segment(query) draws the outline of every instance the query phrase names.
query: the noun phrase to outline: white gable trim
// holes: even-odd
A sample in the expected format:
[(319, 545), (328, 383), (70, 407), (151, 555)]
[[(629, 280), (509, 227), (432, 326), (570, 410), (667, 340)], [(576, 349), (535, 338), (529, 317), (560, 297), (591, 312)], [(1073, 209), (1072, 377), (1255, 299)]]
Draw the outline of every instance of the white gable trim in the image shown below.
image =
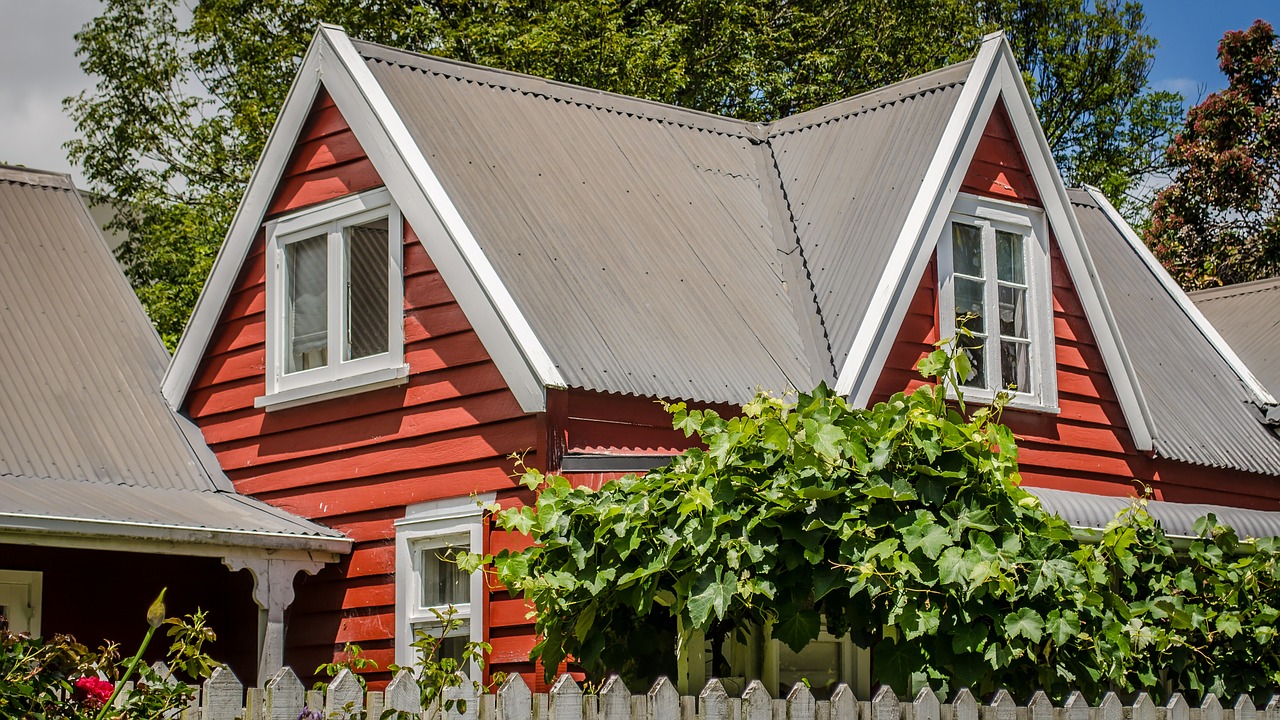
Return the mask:
[(447, 194), (390, 102), (341, 27), (322, 25), (312, 42), (244, 198), (165, 379), (164, 394), (174, 408), (180, 407), (257, 231), (322, 81), (441, 275), (525, 412), (545, 410), (545, 388), (566, 386), (558, 370)]
[(1097, 187), (1085, 186), (1087, 192), (1125, 239), (1135, 253), (1156, 277), (1164, 288), (1219, 354), (1231, 367), (1250, 392), (1257, 404), (1274, 405), (1278, 402), (1271, 392), (1257, 379), (1186, 293), (1171, 276), (1118, 211)]
[(253, 169), (246, 191), (229, 227), (227, 238), (218, 251), (209, 276), (200, 294), (162, 381), (161, 392), (173, 410), (180, 409), (215, 330), (223, 309), (263, 220), (267, 208), (320, 87), (318, 35), (310, 45), (265, 145), (263, 154)]
[(956, 197), (996, 101), (1003, 98), (1020, 146), (1044, 203), (1045, 212), (1083, 305), (1137, 449), (1152, 450), (1155, 428), (1097, 275), (1062, 182), (1010, 48), (1001, 32), (986, 36), (905, 223), (837, 381), (836, 391), (850, 397), (855, 404), (865, 407), (884, 368), (889, 353)]

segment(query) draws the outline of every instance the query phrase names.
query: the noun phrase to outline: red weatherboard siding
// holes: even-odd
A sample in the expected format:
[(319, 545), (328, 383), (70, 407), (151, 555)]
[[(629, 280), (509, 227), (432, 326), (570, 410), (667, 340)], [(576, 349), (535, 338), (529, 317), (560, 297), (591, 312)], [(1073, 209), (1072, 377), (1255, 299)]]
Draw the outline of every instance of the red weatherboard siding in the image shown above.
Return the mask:
[[(1020, 468), (1026, 485), (1110, 495), (1131, 495), (1139, 483), (1152, 487), (1157, 498), (1183, 502), (1201, 502), (1271, 508), (1280, 492), (1272, 478), (1235, 471), (1211, 469), (1147, 455), (1136, 450), (1092, 330), (1055, 239), (1051, 241), (1055, 344), (1060, 412), (1056, 415), (1006, 409), (1003, 419), (1018, 435)], [(997, 103), (961, 188), (966, 192), (1036, 206), (1042, 205), (1002, 105)], [(926, 269), (873, 394), (872, 402), (883, 400), (898, 390), (913, 390), (923, 382), (913, 367), (938, 339), (937, 296), (938, 279), (935, 259)]]
[[(394, 660), (394, 520), (404, 516), (407, 504), (513, 488), (511, 453), (535, 450), (525, 457), (534, 464), (545, 434), (539, 417), (524, 414), (410, 227), (405, 227), (405, 357), (411, 372), (406, 385), (268, 413), (253, 407), (254, 398), (265, 393), (264, 236), (259, 232), (193, 385), (187, 408), (238, 489), (344, 532), (356, 542), (351, 556), (300, 582), (289, 620), (286, 661), (303, 670), (331, 660), (346, 642), (358, 642), (383, 669)], [(329, 96), (320, 94), (270, 206), (271, 217), (383, 184)], [(522, 660), (504, 639), (495, 638), (495, 658)], [(497, 617), (510, 618), (510, 605), (497, 605)], [(524, 669), (495, 666), (495, 670)]]

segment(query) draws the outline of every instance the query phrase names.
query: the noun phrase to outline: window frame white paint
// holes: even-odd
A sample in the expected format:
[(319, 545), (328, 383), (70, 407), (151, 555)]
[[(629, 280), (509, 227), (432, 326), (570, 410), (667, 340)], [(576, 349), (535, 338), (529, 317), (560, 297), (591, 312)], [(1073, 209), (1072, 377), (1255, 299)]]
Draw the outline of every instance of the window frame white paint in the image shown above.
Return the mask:
[(995, 230), (1003, 230), (1021, 234), (1025, 238), (1024, 255), (1027, 292), (1032, 392), (1007, 391), (1010, 399), (1006, 407), (1057, 414), (1058, 404), (1052, 289), (1052, 275), (1048, 228), (1044, 212), (1035, 207), (961, 193), (954, 203), (937, 243), (938, 277), (938, 320), (940, 337), (946, 339), (956, 336), (952, 226), (957, 222), (981, 227), (983, 239), (985, 307), (988, 341), (984, 346), (985, 360), (988, 371), (988, 387), (963, 387), (965, 401), (992, 403), (999, 391), (999, 383), (991, 383), (991, 372), (1000, 373), (999, 354), (999, 340), (997, 282), (994, 271)]
[[(255, 399), (255, 407), (275, 410), (407, 382), (408, 368), (404, 361), (403, 312), (403, 219), (387, 188), (380, 188), (328, 201), (266, 223), (266, 395)], [(344, 285), (347, 271), (345, 228), (386, 217), (388, 226), (388, 352), (346, 361), (344, 357), (346, 317)], [(327, 240), (328, 282), (327, 301), (328, 361), (326, 366), (291, 373), (285, 372), (288, 350), (286, 313), (288, 307), (285, 254), (288, 244), (324, 234)]]
[[(6, 570), (0, 569), (0, 585), (12, 585), (27, 588), (27, 608), (30, 612), (25, 629), (33, 637), (41, 637), (43, 591), (43, 572), (39, 571), (13, 570)], [(13, 629), (17, 626), (10, 617), (10, 629), (15, 632), (22, 631)]]
[[(395, 662), (408, 667), (414, 663), (412, 643), (415, 624), (434, 623), (438, 620), (421, 602), (423, 584), (420, 551), (436, 547), (461, 546), (473, 553), (483, 553), (484, 505), (494, 502), (495, 494), (488, 494), (451, 498), (420, 503), (407, 507), (405, 517), (395, 521), (396, 573), (395, 581), (396, 591)], [(465, 608), (457, 605), (457, 617), (468, 622), (467, 638), (473, 642), (483, 642), (485, 637), (484, 598), (484, 572), (478, 571), (471, 575), (469, 589), (470, 601)], [(467, 672), (474, 680), (482, 681), (483, 672), (475, 663), (471, 663)]]

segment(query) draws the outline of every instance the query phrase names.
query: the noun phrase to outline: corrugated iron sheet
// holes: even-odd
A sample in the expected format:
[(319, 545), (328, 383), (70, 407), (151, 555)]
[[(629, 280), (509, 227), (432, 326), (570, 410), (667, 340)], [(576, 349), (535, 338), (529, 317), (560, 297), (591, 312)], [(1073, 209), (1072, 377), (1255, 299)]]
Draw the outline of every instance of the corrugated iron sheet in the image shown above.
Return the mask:
[(743, 403), (760, 385), (778, 392), (811, 385), (810, 368), (782, 276), (781, 258), (762, 198), (752, 132), (745, 124), (670, 107), (358, 44), (368, 63), (488, 257), (571, 386), (610, 392)]
[[(68, 530), (83, 520), (90, 529), (87, 533), (146, 538), (185, 533), (184, 540), (237, 545), (279, 547), (262, 536), (276, 536), (276, 540), (301, 537), (346, 540), (339, 534), (257, 500), (233, 493), (205, 492), (166, 488), (101, 484), (45, 478), (0, 475), (0, 529), (32, 530), (47, 525), (50, 520), (73, 522), (58, 531)], [(228, 535), (239, 538), (228, 544)]]
[[(1196, 537), (1194, 526), (1197, 520), (1210, 514), (1215, 515), (1218, 522), (1232, 527), (1241, 538), (1280, 537), (1280, 512), (1248, 509), (1206, 504), (1153, 501), (1146, 502), (1147, 510), (1167, 534), (1184, 537)], [(1024, 487), (1027, 491), (1038, 497), (1046, 510), (1058, 516), (1072, 526), (1080, 528), (1103, 529), (1119, 513), (1131, 506), (1134, 500), (1130, 498), (1102, 496), (1055, 489)]]
[[(807, 389), (834, 374), (829, 347), (797, 319), (815, 316), (813, 289), (789, 267), (798, 235), (815, 273), (822, 310), (838, 318), (834, 346), (846, 349), (864, 304), (878, 276), (895, 231), (887, 204), (905, 218), (905, 208), (956, 97), (947, 90), (966, 76), (968, 63), (784, 121), (775, 129), (655, 103), (403, 52), (357, 41), (356, 45), (570, 386), (609, 392), (742, 403), (759, 387), (777, 391)], [(780, 172), (783, 186), (802, 177), (813, 182), (797, 194), (777, 192)]]
[(1280, 467), (1280, 442), (1274, 432), (1262, 424), (1245, 386), (1105, 215), (1086, 195), (1072, 192), (1073, 205), (1127, 350), (1134, 364), (1140, 386), (1153, 415), (1156, 431), (1155, 450), (1162, 456), (1206, 466), (1229, 468), (1274, 475)]
[[(764, 126), (359, 42), (355, 43), (496, 269), (571, 386), (608, 392), (741, 403), (760, 386), (774, 390), (810, 387), (842, 365), (972, 65), (963, 63)], [(1086, 202), (1079, 213), (1147, 398), (1157, 419), (1158, 452), (1186, 462), (1274, 474), (1280, 466), (1280, 442), (1253, 416), (1242, 385), (1099, 210)]]
[(1274, 395), (1280, 397), (1280, 277), (1189, 293), (1190, 297), (1259, 380)]
[(837, 368), (843, 365), (928, 166), (936, 153), (944, 127), (954, 108), (971, 64), (967, 62), (779, 122), (770, 136), (798, 234), (813, 281)]
[[(162, 397), (158, 388), (169, 358), (68, 176), (0, 166), (0, 369), (0, 514), (43, 505), (67, 517), (113, 521), (143, 513), (151, 521), (188, 516), (209, 526), (341, 537), (325, 527), (245, 504), (219, 470), (202, 464), (177, 418)], [(142, 508), (133, 504), (141, 495), (129, 488), (154, 490), (147, 497), (165, 499)]]

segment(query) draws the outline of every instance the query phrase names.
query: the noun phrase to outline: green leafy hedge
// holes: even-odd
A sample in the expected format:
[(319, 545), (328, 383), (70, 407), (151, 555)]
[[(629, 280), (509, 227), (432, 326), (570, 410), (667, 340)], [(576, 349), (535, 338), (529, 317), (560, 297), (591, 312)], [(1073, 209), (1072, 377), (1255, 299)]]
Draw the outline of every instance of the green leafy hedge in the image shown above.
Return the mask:
[(1179, 552), (1138, 502), (1091, 542), (1082, 539), (1019, 486), (1015, 437), (999, 420), (1001, 403), (968, 413), (945, 390), (965, 363), (940, 349), (921, 363), (921, 371), (941, 380), (867, 409), (854, 408), (823, 386), (791, 403), (761, 393), (732, 419), (674, 404), (669, 407), (676, 428), (701, 439), (706, 448), (690, 450), (663, 468), (613, 481), (596, 491), (528, 469), (522, 482), (539, 492), (536, 506), (497, 513), (498, 526), (531, 534), (537, 544), (521, 552), (463, 559), (471, 567), (491, 563), (501, 581), (534, 603), (541, 640), (534, 651), (551, 673), (568, 655), (595, 677), (612, 670), (641, 682), (674, 670), (675, 647), (701, 630), (717, 647), (732, 633), (769, 626), (773, 635), (798, 651), (825, 627), (873, 650), (875, 679), (905, 694), (926, 683), (945, 692), (965, 685), (983, 693), (1001, 686), (1023, 694), (1040, 687), (1059, 698), (1074, 687), (1095, 698), (1108, 689), (1147, 688), (1159, 697), (1174, 689), (1196, 695), (1208, 689), (1231, 694), (1280, 686), (1274, 624), (1277, 616), (1277, 547), (1270, 538), (1242, 546), (1232, 531), (1203, 519), (1200, 538)]

